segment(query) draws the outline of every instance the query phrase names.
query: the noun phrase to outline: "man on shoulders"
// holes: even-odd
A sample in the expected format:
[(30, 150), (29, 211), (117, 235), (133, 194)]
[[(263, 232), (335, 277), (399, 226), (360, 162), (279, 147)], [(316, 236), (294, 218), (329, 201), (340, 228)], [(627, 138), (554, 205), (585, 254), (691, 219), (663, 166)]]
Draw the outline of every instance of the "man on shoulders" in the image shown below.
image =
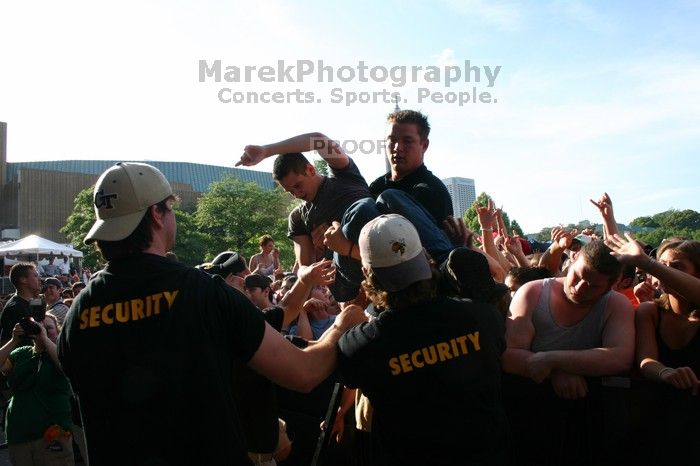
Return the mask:
[(388, 189), (399, 189), (412, 195), (431, 215), (437, 225), (441, 228), (445, 220), (453, 215), (452, 201), (448, 191), (443, 182), (432, 173), (426, 166), (424, 162), (424, 156), (429, 144), (430, 127), (427, 117), (420, 112), (412, 110), (402, 110), (390, 114), (387, 119), (387, 134), (386, 141), (387, 158), (390, 162), (391, 170), (387, 173), (379, 177), (370, 184), (369, 188), (372, 195), (376, 197)]
[(610, 253), (610, 249), (597, 239), (584, 246), (564, 277), (533, 281), (522, 286), (515, 295), (510, 308), (511, 314), (506, 322), (506, 336), (507, 348), (502, 362), (505, 372), (530, 378), (539, 383), (549, 378), (556, 394), (562, 398), (575, 399), (586, 397), (587, 388), (585, 377), (625, 375), (631, 369), (634, 355), (634, 316), (632, 306), (625, 296), (612, 290), (621, 273), (621, 265)]

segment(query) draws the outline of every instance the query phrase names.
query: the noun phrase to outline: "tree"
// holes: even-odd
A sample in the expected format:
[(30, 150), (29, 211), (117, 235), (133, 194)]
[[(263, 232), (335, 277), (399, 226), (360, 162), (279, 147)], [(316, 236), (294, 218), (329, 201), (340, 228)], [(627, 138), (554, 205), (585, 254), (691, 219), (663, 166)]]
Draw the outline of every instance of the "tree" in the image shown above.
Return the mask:
[(645, 216), (636, 218), (630, 222), (630, 226), (643, 228), (645, 227), (654, 228), (658, 228), (660, 225), (651, 218), (653, 217)]
[[(92, 268), (100, 268), (105, 264), (94, 243), (90, 245), (83, 245), (83, 240), (94, 223), (96, 219), (93, 206), (93, 187), (85, 189), (78, 194), (74, 202), (74, 209), (67, 219), (65, 224), (60, 231), (66, 235), (73, 245), (81, 245), (80, 250), (84, 252), (83, 264)], [(206, 246), (212, 242), (208, 235), (200, 231), (194, 220), (194, 215), (183, 210), (176, 204), (175, 211), (177, 222), (177, 233), (176, 244), (173, 252), (177, 255), (180, 262), (193, 266), (202, 263)]]
[[(478, 216), (474, 205), (471, 205), (466, 211), (464, 215), (464, 221), (466, 226), (472, 231), (477, 232), (481, 229), (478, 220)], [(490, 197), (487, 193), (483, 192), (476, 198), (475, 205), (486, 206)], [(511, 232), (512, 228), (511, 222), (506, 211), (502, 211), (502, 215), (505, 226), (509, 233)]]
[(328, 163), (323, 159), (318, 159), (313, 161), (313, 164), (315, 168), (317, 173), (324, 176), (329, 176), (330, 173)]
[(291, 243), (279, 240), (286, 237), (287, 229), (287, 216), (291, 203), (290, 198), (282, 189), (266, 190), (253, 182), (244, 182), (232, 176), (228, 176), (219, 181), (211, 184), (209, 191), (198, 200), (194, 219), (199, 229), (215, 240), (206, 245), (205, 258), (210, 259), (220, 252), (226, 250), (235, 250), (248, 258), (259, 251), (258, 238), (264, 234), (270, 234), (276, 241), (276, 245), (280, 249), (282, 262), (289, 267), (294, 258)]
[(73, 246), (77, 246), (84, 254), (82, 263), (92, 269), (101, 268), (103, 261), (94, 244), (84, 246), (83, 241), (96, 219), (93, 206), (93, 197), (94, 185), (79, 192), (74, 201), (74, 206), (73, 211), (66, 220), (66, 224), (60, 229), (61, 233), (65, 234)]
[(522, 237), (525, 237), (524, 233), (522, 229), (515, 219), (514, 218), (511, 222), (511, 227), (512, 233), (516, 234)]
[(191, 213), (176, 207), (175, 211), (177, 226), (177, 232), (176, 243), (173, 251), (180, 262), (190, 266), (194, 266), (203, 263), (206, 252), (214, 241), (209, 235), (201, 231), (196, 222), (194, 213)]

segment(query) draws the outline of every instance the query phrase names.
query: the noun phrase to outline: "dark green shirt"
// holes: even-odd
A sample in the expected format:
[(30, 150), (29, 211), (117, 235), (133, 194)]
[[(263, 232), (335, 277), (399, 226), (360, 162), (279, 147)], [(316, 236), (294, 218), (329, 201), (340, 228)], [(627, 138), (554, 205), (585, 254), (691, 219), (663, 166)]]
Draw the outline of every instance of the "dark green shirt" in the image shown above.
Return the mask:
[(14, 444), (33, 441), (41, 438), (48, 427), (54, 424), (58, 424), (65, 430), (70, 430), (72, 425), (71, 406), (70, 402), (71, 390), (68, 380), (56, 367), (48, 353), (35, 353), (32, 346), (23, 346), (14, 350), (8, 357), (12, 364), (12, 368), (7, 377), (8, 383), (13, 392), (8, 409), (6, 419), (6, 432), (8, 444)]

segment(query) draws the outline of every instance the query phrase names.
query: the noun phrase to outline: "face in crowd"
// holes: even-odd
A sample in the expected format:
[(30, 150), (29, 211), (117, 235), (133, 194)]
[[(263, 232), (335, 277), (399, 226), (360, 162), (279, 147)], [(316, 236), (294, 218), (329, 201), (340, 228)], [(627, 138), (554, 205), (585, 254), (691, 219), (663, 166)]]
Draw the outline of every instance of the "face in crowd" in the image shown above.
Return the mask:
[(401, 177), (413, 172), (423, 164), (424, 154), (428, 147), (429, 142), (428, 139), (422, 140), (416, 124), (412, 123), (403, 123), (389, 122), (388, 127), (388, 134), (386, 138), (386, 143), (387, 157), (392, 167), (392, 171), (397, 173)]

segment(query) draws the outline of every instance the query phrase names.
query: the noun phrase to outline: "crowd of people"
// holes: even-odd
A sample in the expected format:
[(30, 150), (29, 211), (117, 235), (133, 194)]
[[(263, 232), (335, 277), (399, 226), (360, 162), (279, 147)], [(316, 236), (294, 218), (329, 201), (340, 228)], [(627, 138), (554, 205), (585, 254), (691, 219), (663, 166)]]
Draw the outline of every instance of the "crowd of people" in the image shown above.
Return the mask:
[[(274, 156), (273, 179), (301, 202), (290, 214), (288, 235), (294, 246), (295, 264), (282, 264), (274, 238), (261, 232), (259, 253), (249, 258), (224, 246), (217, 256), (193, 268), (182, 265), (172, 251), (176, 238), (175, 195), (168, 180), (154, 167), (141, 163), (119, 163), (104, 172), (95, 186), (96, 221), (84, 241), (97, 247), (107, 263), (102, 271), (75, 281), (72, 286), (35, 264), (17, 263), (9, 276), (17, 291), (5, 305), (0, 321), (0, 361), (12, 399), (6, 429), (13, 464), (41, 464), (37, 458), (60, 452), (68, 465), (73, 458), (72, 437), (85, 464), (412, 465), (613, 463), (632, 457), (639, 464), (657, 464), (692, 454), (691, 445), (700, 432), (697, 425), (700, 360), (700, 242), (671, 237), (653, 249), (618, 231), (609, 194), (591, 202), (601, 214), (604, 232), (552, 229), (551, 241), (543, 245), (512, 234), (492, 200), (476, 208), (480, 229), (473, 233), (453, 213), (448, 191), (424, 164), (431, 129), (423, 113), (407, 110), (390, 114), (387, 121), (387, 156), (392, 170), (368, 184), (351, 158), (331, 138), (319, 133), (302, 134), (274, 144), (246, 146), (237, 165), (251, 166)], [(330, 175), (321, 175), (302, 153), (315, 149), (328, 163)], [(43, 400), (39, 404), (28, 402), (28, 390)]]

